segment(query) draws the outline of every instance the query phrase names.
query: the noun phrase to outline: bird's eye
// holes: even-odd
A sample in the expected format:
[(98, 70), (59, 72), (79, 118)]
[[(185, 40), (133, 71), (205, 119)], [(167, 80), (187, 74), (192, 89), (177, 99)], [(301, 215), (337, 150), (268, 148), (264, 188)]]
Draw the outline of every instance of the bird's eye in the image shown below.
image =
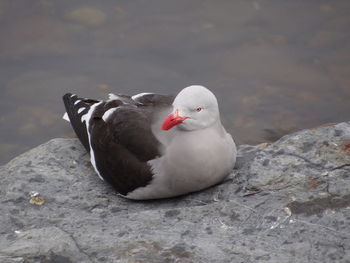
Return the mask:
[(198, 112), (202, 111), (202, 109), (203, 108), (199, 107), (197, 108), (196, 109), (197, 113)]

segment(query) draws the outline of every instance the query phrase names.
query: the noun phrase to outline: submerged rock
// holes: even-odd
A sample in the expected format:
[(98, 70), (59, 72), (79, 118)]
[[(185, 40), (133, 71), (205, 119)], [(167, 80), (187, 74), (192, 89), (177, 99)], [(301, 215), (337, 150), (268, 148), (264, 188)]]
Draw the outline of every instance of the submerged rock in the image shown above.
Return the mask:
[[(224, 183), (201, 192), (172, 199), (138, 202), (127, 200), (115, 194), (112, 188), (96, 176), (89, 162), (89, 157), (76, 139), (54, 139), (19, 156), (0, 168), (1, 213), (0, 220), (0, 262), (221, 262), (350, 262), (350, 122), (321, 128), (301, 131), (284, 137), (275, 143), (255, 146), (240, 146), (236, 168), (234, 172)], [(45, 200), (41, 204), (29, 201), (39, 197)]]

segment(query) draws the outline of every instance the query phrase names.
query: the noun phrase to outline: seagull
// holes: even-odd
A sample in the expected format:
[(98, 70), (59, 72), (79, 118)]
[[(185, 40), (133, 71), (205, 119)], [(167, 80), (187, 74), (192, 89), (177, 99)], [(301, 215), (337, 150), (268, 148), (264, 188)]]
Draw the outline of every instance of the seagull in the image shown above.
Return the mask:
[(63, 96), (66, 112), (63, 118), (69, 121), (77, 136), (90, 155), (92, 165), (100, 178), (113, 186), (116, 191), (125, 198), (136, 200), (158, 199), (178, 196), (202, 190), (222, 182), (232, 171), (235, 165), (237, 152), (235, 143), (231, 136), (221, 124), (218, 102), (214, 94), (208, 89), (199, 85), (192, 85), (181, 90), (176, 97), (151, 93), (143, 93), (132, 96), (109, 94), (108, 100), (99, 100), (80, 98), (74, 94), (68, 93)]

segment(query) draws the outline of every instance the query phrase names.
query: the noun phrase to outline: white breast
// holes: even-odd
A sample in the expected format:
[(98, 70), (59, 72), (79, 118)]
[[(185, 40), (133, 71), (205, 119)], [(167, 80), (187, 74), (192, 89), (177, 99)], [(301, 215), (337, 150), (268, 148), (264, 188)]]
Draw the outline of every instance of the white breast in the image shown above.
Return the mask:
[(189, 132), (185, 132), (175, 137), (171, 143), (167, 148), (165, 154), (161, 157), (148, 162), (152, 167), (154, 173), (154, 177), (150, 185), (135, 190), (127, 195), (128, 198), (135, 199), (146, 199), (170, 197), (201, 190), (220, 182), (229, 175), (234, 166), (236, 158), (236, 146), (231, 136), (225, 132), (217, 132), (216, 128), (199, 131)]

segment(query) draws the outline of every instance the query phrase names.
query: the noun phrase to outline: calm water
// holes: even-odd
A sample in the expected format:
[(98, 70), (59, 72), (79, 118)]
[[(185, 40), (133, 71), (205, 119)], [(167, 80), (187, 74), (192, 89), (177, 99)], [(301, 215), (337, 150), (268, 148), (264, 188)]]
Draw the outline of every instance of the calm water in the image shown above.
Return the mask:
[(0, 164), (6, 162), (16, 155), (51, 138), (74, 136), (69, 126), (61, 118), (63, 111), (61, 96), (66, 92), (73, 92), (86, 97), (101, 98), (110, 92), (130, 94), (146, 91), (165, 93), (176, 93), (182, 88), (191, 84), (201, 84), (210, 88), (219, 98), (223, 122), (239, 144), (245, 143), (254, 144), (267, 141), (272, 141), (289, 132), (329, 122), (338, 122), (350, 119), (350, 1), (246, 0), (207, 1), (201, 0), (180, 0), (174, 1), (154, 0), (118, 1), (38, 0), (34, 1), (0, 0), (0, 111)]

